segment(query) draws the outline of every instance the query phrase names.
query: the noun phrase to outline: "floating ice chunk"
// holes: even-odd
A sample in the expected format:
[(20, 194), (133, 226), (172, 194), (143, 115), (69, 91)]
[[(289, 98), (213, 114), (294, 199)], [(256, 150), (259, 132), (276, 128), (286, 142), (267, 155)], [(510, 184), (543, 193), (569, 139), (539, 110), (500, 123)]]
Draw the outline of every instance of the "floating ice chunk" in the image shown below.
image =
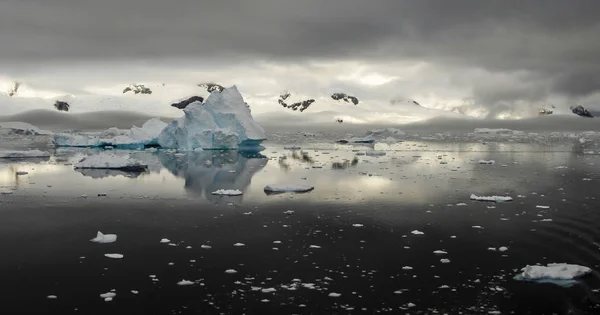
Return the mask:
[(411, 308), (416, 306), (416, 304), (412, 303), (409, 302), (407, 305), (407, 307)]
[(385, 156), (387, 153), (384, 151), (377, 151), (373, 150), (371, 151), (366, 151), (365, 150), (364, 155), (369, 156)]
[(228, 274), (233, 274), (237, 273), (237, 271), (233, 269), (228, 269), (224, 272)]
[(434, 254), (443, 255), (448, 254), (446, 251), (438, 250), (437, 250), (433, 252)]
[(243, 192), (237, 189), (220, 189), (211, 193), (213, 194), (211, 195), (221, 195), (234, 196), (238, 196), (243, 194)]
[(178, 282), (177, 281), (177, 285), (182, 286), (186, 286), (195, 284), (194, 283), (194, 282), (187, 280), (184, 279), (182, 280)]
[(139, 291), (135, 290), (134, 290), (129, 291), (133, 294), (137, 295), (138, 293), (139, 295)]
[(236, 243), (232, 246), (237, 247), (242, 247), (247, 246), (245, 244), (241, 243)]
[(498, 249), (500, 252), (504, 252), (508, 250), (508, 247), (503, 246)]
[(108, 258), (115, 259), (122, 259), (124, 256), (125, 255), (114, 253), (110, 254), (105, 254), (104, 256)]
[(27, 135), (51, 135), (53, 132), (42, 130), (35, 126), (28, 123), (20, 122), (0, 122), (0, 130), (4, 129), (14, 134)]
[(413, 230), (411, 233), (411, 234), (416, 235), (423, 235), (426, 233), (417, 230)]
[(457, 203), (456, 206), (467, 206), (467, 204), (465, 203)]
[(55, 295), (49, 295), (48, 294), (47, 299), (56, 299), (59, 298)]
[(11, 159), (37, 158), (45, 158), (50, 157), (50, 153), (46, 151), (34, 150), (27, 150), (23, 151), (13, 150), (0, 150), (0, 158)]
[(99, 231), (98, 231), (96, 237), (90, 240), (91, 242), (100, 243), (112, 243), (116, 242), (117, 238), (117, 235), (115, 234), (104, 234)]
[(470, 199), (473, 200), (480, 201), (497, 202), (501, 202), (512, 201), (513, 199), (512, 197), (508, 196), (478, 196), (474, 194), (471, 194)]
[(288, 210), (283, 212), (285, 213), (283, 214), (290, 215), (294, 214), (294, 211), (292, 210)]
[(261, 292), (264, 293), (270, 293), (278, 291), (274, 288), (265, 288), (267, 289), (262, 289)]
[(479, 160), (478, 163), (481, 164), (485, 164), (490, 165), (495, 164), (495, 161), (493, 160)]
[(162, 238), (160, 241), (160, 243), (170, 243), (171, 241), (170, 240), (166, 238)]
[(201, 248), (204, 249), (211, 249), (212, 247), (208, 245), (201, 245)]
[(364, 227), (364, 225), (362, 224), (352, 224), (353, 227)]
[(56, 146), (71, 147), (105, 147), (110, 146), (121, 149), (133, 149), (142, 148), (146, 146), (158, 145), (158, 137), (167, 124), (156, 118), (152, 118), (146, 122), (140, 127), (134, 126), (128, 130), (121, 130), (117, 128), (111, 128), (99, 134), (83, 134), (63, 133), (55, 134), (53, 142)]
[(183, 150), (193, 150), (197, 148), (208, 149), (234, 149), (249, 146), (257, 147), (266, 137), (264, 130), (252, 118), (249, 107), (247, 106), (237, 88), (233, 87), (224, 89), (221, 93), (214, 92), (207, 98), (204, 104), (194, 103), (187, 106), (184, 110), (184, 116), (170, 123), (161, 133), (158, 138), (158, 142), (162, 148), (175, 148)]
[(406, 266), (402, 267), (402, 270), (413, 270), (413, 267), (409, 266)]
[(264, 191), (267, 193), (282, 193), (289, 192), (302, 193), (312, 191), (314, 188), (314, 186), (302, 184), (271, 184), (273, 185), (268, 185), (264, 187)]
[(321, 247), (322, 246), (314, 245), (310, 245), (309, 248), (314, 249), (320, 249)]
[(553, 283), (562, 286), (568, 287), (573, 285), (577, 282), (574, 279), (591, 273), (591, 269), (587, 267), (573, 264), (559, 263), (551, 263), (546, 266), (531, 266), (529, 265), (522, 269), (522, 273), (518, 274), (515, 278), (516, 280)]
[(342, 294), (333, 292), (331, 293), (327, 296), (332, 297), (336, 298), (342, 296), (340, 295)]
[(108, 292), (106, 293), (100, 294), (100, 297), (104, 299), (106, 301), (104, 302), (109, 302), (113, 300), (113, 299), (116, 295), (116, 293), (112, 292)]
[(543, 209), (549, 209), (550, 207), (551, 206), (537, 205), (536, 204), (536, 208)]
[(13, 194), (13, 191), (5, 188), (0, 188), (0, 195), (8, 195)]
[(137, 172), (142, 172), (147, 170), (148, 166), (139, 161), (129, 157), (129, 155), (119, 156), (113, 153), (109, 152), (103, 152), (96, 155), (88, 156), (84, 158), (78, 163), (75, 166), (76, 169), (109, 169), (126, 171)]
[(448, 259), (444, 259), (446, 258), (442, 259), (441, 258), (440, 262), (445, 264), (450, 263), (450, 260)]

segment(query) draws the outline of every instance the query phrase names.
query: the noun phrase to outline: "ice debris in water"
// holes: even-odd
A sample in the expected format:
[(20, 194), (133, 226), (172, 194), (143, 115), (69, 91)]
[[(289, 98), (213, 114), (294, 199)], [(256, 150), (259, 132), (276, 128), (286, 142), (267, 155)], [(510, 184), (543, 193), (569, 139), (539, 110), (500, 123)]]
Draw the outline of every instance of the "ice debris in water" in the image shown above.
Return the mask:
[(161, 133), (158, 138), (159, 145), (164, 148), (171, 148), (183, 150), (206, 149), (238, 149), (248, 147), (258, 147), (266, 137), (264, 130), (253, 119), (249, 109), (236, 87), (224, 88), (221, 93), (213, 92), (206, 100), (204, 104), (196, 103), (188, 105), (184, 110), (184, 116), (171, 122)]
[(95, 155), (88, 156), (84, 158), (78, 163), (75, 166), (76, 169), (110, 169), (135, 172), (138, 171), (143, 171), (147, 170), (148, 166), (137, 160), (129, 157), (129, 155), (120, 156), (110, 152), (102, 152)]
[(416, 235), (423, 235), (426, 233), (417, 230), (413, 230), (411, 233), (411, 234)]
[(342, 294), (333, 292), (331, 293), (327, 296), (332, 297), (336, 298), (342, 296), (340, 295)]
[(187, 280), (184, 279), (182, 280), (178, 282), (177, 281), (177, 285), (182, 286), (186, 286), (195, 284), (194, 283), (194, 282)]
[(447, 252), (445, 251), (439, 250), (437, 250), (433, 252), (434, 254), (443, 255), (447, 254)]
[(550, 207), (551, 206), (537, 205), (536, 208), (543, 209), (549, 209)]
[(46, 151), (34, 150), (27, 150), (23, 151), (13, 150), (0, 150), (0, 158), (13, 159), (36, 158), (43, 158), (50, 157), (50, 153)]
[(160, 243), (170, 243), (170, 240), (166, 238), (162, 238), (160, 241)]
[(100, 243), (111, 243), (116, 242), (117, 238), (117, 235), (115, 234), (104, 234), (99, 231), (98, 231), (96, 237), (90, 240), (91, 242)]
[(299, 193), (312, 191), (314, 188), (314, 186), (302, 184), (272, 184), (264, 187), (264, 191), (268, 193), (276, 193), (295, 192), (299, 192)]
[(47, 299), (56, 299), (59, 298), (55, 295), (49, 295), (48, 294)]
[(440, 262), (445, 264), (450, 263), (450, 260), (448, 259), (441, 259)]
[(245, 244), (241, 243), (236, 243), (232, 246), (237, 247), (242, 247), (247, 246)]
[(498, 249), (500, 252), (504, 252), (508, 250), (508, 247), (503, 246)]
[(112, 254), (105, 254), (104, 256), (108, 258), (117, 259), (121, 259), (125, 256), (124, 255), (115, 253), (110, 253)]
[(107, 302), (109, 302), (113, 300), (113, 299), (116, 295), (116, 293), (112, 292), (108, 292), (106, 293), (100, 294), (100, 297), (104, 299)]
[(512, 197), (508, 196), (478, 196), (474, 194), (471, 194), (470, 198), (471, 200), (482, 201), (497, 202), (501, 202), (512, 201), (513, 199)]
[(493, 160), (479, 160), (479, 162), (477, 163), (481, 164), (485, 164), (490, 165), (495, 164), (495, 161)]
[(211, 195), (218, 195), (235, 196), (242, 195), (243, 193), (242, 191), (235, 189), (220, 189), (211, 193), (213, 194)]
[(167, 124), (156, 118), (152, 118), (143, 124), (141, 128), (134, 126), (128, 130), (121, 130), (117, 128), (112, 128), (100, 133), (87, 133), (83, 134), (63, 133), (59, 133), (54, 135), (53, 143), (57, 146), (74, 147), (105, 147), (110, 146), (121, 149), (135, 149), (153, 145), (158, 145), (158, 137)]
[(573, 264), (559, 263), (550, 263), (545, 266), (531, 266), (529, 265), (521, 269), (523, 272), (513, 277), (517, 280), (538, 282), (545, 283), (551, 283), (567, 287), (574, 285), (576, 282), (574, 279), (591, 273), (591, 269), (587, 267)]
[(228, 274), (233, 274), (237, 273), (237, 271), (233, 269), (228, 269), (224, 272)]
[(0, 188), (0, 195), (8, 195), (13, 194), (13, 191), (5, 188)]

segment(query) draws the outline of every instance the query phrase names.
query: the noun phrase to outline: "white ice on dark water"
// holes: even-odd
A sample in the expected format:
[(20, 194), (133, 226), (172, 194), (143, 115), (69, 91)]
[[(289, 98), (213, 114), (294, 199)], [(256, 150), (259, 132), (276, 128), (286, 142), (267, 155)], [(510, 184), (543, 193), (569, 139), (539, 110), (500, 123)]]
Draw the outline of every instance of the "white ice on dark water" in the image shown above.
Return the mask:
[(182, 286), (186, 286), (195, 284), (194, 283), (194, 282), (187, 280), (184, 279), (182, 280), (178, 282), (177, 281), (177, 285)]
[(302, 184), (271, 184), (264, 187), (264, 191), (267, 192), (277, 193), (292, 192), (308, 192), (313, 190), (314, 186)]
[(116, 242), (117, 238), (117, 235), (115, 234), (103, 234), (102, 232), (98, 231), (96, 237), (90, 240), (91, 242), (100, 243), (112, 243)]
[(512, 201), (513, 199), (512, 197), (508, 196), (478, 196), (474, 194), (471, 194), (470, 198), (471, 200), (482, 201), (497, 202), (501, 202)]
[(163, 130), (158, 138), (158, 142), (161, 147), (183, 150), (206, 149), (234, 149), (248, 146), (254, 148), (267, 138), (264, 130), (253, 119), (249, 108), (244, 101), (236, 86), (224, 89), (221, 93), (213, 92), (206, 100), (204, 104), (192, 103), (183, 110), (184, 116), (172, 122)]
[(18, 150), (0, 150), (0, 158), (5, 158), (9, 159), (13, 158), (17, 159), (30, 158), (43, 158), (50, 157), (50, 153), (46, 151), (34, 150), (16, 151)]
[(213, 194), (211, 195), (218, 195), (235, 196), (242, 195), (243, 193), (242, 191), (235, 189), (220, 189), (211, 193)]
[(559, 263), (551, 263), (544, 266), (537, 265), (533, 266), (529, 265), (521, 269), (523, 271), (514, 278), (517, 280), (550, 283), (568, 287), (576, 284), (575, 279), (591, 273), (592, 270), (588, 267), (573, 264)]
[(88, 156), (79, 161), (75, 166), (76, 169), (109, 169), (120, 170), (141, 171), (147, 169), (147, 165), (137, 160), (132, 158), (128, 155), (118, 155), (111, 152), (102, 152), (95, 155)]
[(233, 274), (237, 273), (237, 271), (233, 269), (229, 269), (225, 270), (225, 273), (229, 274)]
[(115, 259), (121, 259), (125, 256), (124, 255), (115, 253), (111, 253), (109, 254), (105, 254), (104, 256), (108, 258)]
[(141, 127), (134, 126), (128, 130), (121, 130), (117, 128), (111, 128), (101, 133), (97, 134), (58, 133), (54, 135), (53, 143), (57, 146), (80, 147), (101, 147), (110, 146), (125, 149), (142, 147), (146, 145), (158, 145), (158, 137), (167, 124), (157, 118), (152, 118), (144, 123)]
[(160, 243), (170, 243), (170, 240), (166, 238), (162, 238), (160, 241)]
[(426, 233), (417, 230), (413, 230), (411, 233), (411, 234), (416, 235), (423, 235)]
[(4, 188), (0, 188), (0, 195), (8, 195), (13, 194), (13, 191), (9, 189)]
[(485, 164), (490, 165), (495, 164), (495, 161), (493, 160), (479, 160), (478, 163), (481, 164)]

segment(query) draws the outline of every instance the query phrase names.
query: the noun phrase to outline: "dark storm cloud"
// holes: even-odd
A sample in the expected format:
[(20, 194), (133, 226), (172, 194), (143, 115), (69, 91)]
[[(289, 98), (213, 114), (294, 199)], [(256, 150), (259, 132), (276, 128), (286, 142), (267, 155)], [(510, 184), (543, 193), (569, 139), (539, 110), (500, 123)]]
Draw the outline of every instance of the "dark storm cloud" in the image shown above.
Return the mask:
[[(212, 1), (182, 0), (176, 1), (154, 0), (1, 0), (0, 7), (0, 64), (24, 64), (78, 60), (91, 61), (180, 58), (209, 60), (230, 57), (240, 60), (302, 61), (319, 59), (328, 60), (351, 59), (374, 60), (422, 60), (446, 66), (483, 68), (491, 72), (527, 71), (544, 77), (548, 85), (569, 96), (586, 95), (599, 90), (594, 74), (600, 72), (600, 24), (597, 15), (600, 10), (600, 0), (533, 0), (529, 1), (433, 0), (411, 1), (389, 0), (270, 0), (238, 1), (230, 0)], [(506, 97), (514, 98), (540, 96), (530, 91), (520, 91), (519, 87), (501, 89), (498, 95), (492, 95), (494, 90), (478, 90), (474, 86), (475, 94), (486, 94), (485, 100)]]

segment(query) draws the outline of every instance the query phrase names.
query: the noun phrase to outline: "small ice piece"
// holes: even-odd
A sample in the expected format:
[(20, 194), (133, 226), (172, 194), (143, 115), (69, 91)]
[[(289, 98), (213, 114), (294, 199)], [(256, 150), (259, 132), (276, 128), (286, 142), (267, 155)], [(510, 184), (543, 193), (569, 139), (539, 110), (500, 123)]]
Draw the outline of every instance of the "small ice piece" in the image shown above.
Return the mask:
[(353, 227), (364, 227), (364, 225), (362, 224), (352, 224)]
[(416, 235), (423, 235), (426, 233), (417, 230), (413, 230), (411, 233), (411, 234)]
[(262, 289), (261, 292), (264, 293), (269, 293), (276, 292), (276, 289), (274, 288), (265, 288), (267, 289)]
[(109, 254), (105, 254), (104, 256), (108, 258), (115, 259), (121, 259), (125, 256), (124, 255), (115, 253), (111, 253)]
[(242, 247), (247, 246), (245, 244), (241, 243), (236, 243), (232, 246), (237, 247)]
[(106, 293), (100, 294), (100, 297), (104, 299), (107, 302), (112, 301), (112, 300), (116, 295), (116, 293), (112, 292), (108, 292)]
[(188, 280), (182, 279), (181, 281), (177, 282), (177, 285), (182, 286), (187, 286), (192, 285), (195, 283), (193, 282)]
[(229, 269), (225, 270), (225, 273), (229, 274), (233, 274), (237, 273), (237, 271), (233, 269)]
[(547, 283), (553, 283), (562, 286), (568, 287), (573, 285), (577, 282), (574, 279), (591, 273), (591, 269), (587, 267), (573, 264), (559, 263), (550, 263), (545, 266), (531, 266), (529, 265), (521, 269), (523, 272), (513, 278), (517, 280)]
[(491, 165), (495, 164), (495, 161), (493, 160), (479, 160), (478, 163), (481, 164)]
[(139, 291), (135, 290), (131, 290), (131, 293), (136, 295), (139, 294)]
[(243, 194), (243, 192), (237, 189), (220, 189), (211, 193), (213, 194), (211, 195), (219, 195), (234, 196), (238, 196)]
[(440, 250), (436, 250), (432, 253), (440, 255), (444, 255), (448, 253), (445, 251)]
[(162, 238), (160, 241), (160, 243), (170, 243), (170, 240), (166, 238)]
[(302, 193), (309, 192), (313, 190), (314, 190), (314, 186), (302, 184), (272, 184), (264, 187), (265, 194), (266, 193), (282, 193), (289, 192)]
[(100, 243), (112, 243), (116, 242), (117, 238), (117, 235), (115, 234), (104, 234), (99, 231), (98, 231), (96, 237), (90, 240), (91, 242)]
[(336, 298), (342, 296), (340, 295), (342, 294), (333, 292), (331, 293), (327, 296), (332, 297)]
[(393, 292), (395, 293), (393, 294), (402, 294), (403, 293), (402, 290), (398, 290)]
[(441, 289), (447, 289), (451, 288), (447, 285), (441, 285), (441, 286), (437, 288)]
[(413, 303), (409, 303), (406, 305), (410, 308), (414, 307), (417, 305)]
[(536, 208), (543, 209), (549, 209), (550, 207), (551, 206), (537, 205), (536, 204)]
[(37, 158), (45, 158), (50, 157), (50, 153), (46, 151), (34, 150), (19, 151), (17, 150), (0, 150), (0, 159), (14, 159)]
[(322, 246), (314, 245), (310, 245), (309, 248), (314, 249), (320, 249), (321, 247)]
[(201, 248), (204, 249), (211, 249), (212, 247), (208, 245), (201, 245)]
[(478, 225), (474, 225), (476, 226), (472, 226), (472, 228), (477, 229), (483, 229), (483, 227)]
[(48, 294), (47, 299), (56, 299), (59, 298), (55, 295), (49, 295)]
[(457, 203), (456, 206), (467, 206), (467, 204), (465, 203)]
[(129, 154), (121, 156), (110, 152), (103, 152), (98, 154), (85, 157), (76, 164), (75, 165), (75, 169), (104, 169), (119, 170), (131, 172), (142, 172), (148, 170), (148, 165), (130, 157)]
[(290, 210), (288, 210), (284, 212), (284, 214), (289, 215), (295, 214), (294, 213), (294, 211)]
[(446, 258), (442, 259), (441, 258), (440, 262), (445, 264), (450, 263), (450, 260), (448, 259), (444, 259)]
[(478, 196), (474, 194), (471, 194), (470, 198), (471, 200), (482, 201), (497, 202), (501, 202), (512, 201), (513, 199), (512, 197), (508, 196)]
[(402, 270), (413, 270), (413, 267), (409, 266), (406, 266), (402, 267)]
[(5, 188), (0, 188), (0, 195), (8, 195), (13, 194), (13, 191)]

